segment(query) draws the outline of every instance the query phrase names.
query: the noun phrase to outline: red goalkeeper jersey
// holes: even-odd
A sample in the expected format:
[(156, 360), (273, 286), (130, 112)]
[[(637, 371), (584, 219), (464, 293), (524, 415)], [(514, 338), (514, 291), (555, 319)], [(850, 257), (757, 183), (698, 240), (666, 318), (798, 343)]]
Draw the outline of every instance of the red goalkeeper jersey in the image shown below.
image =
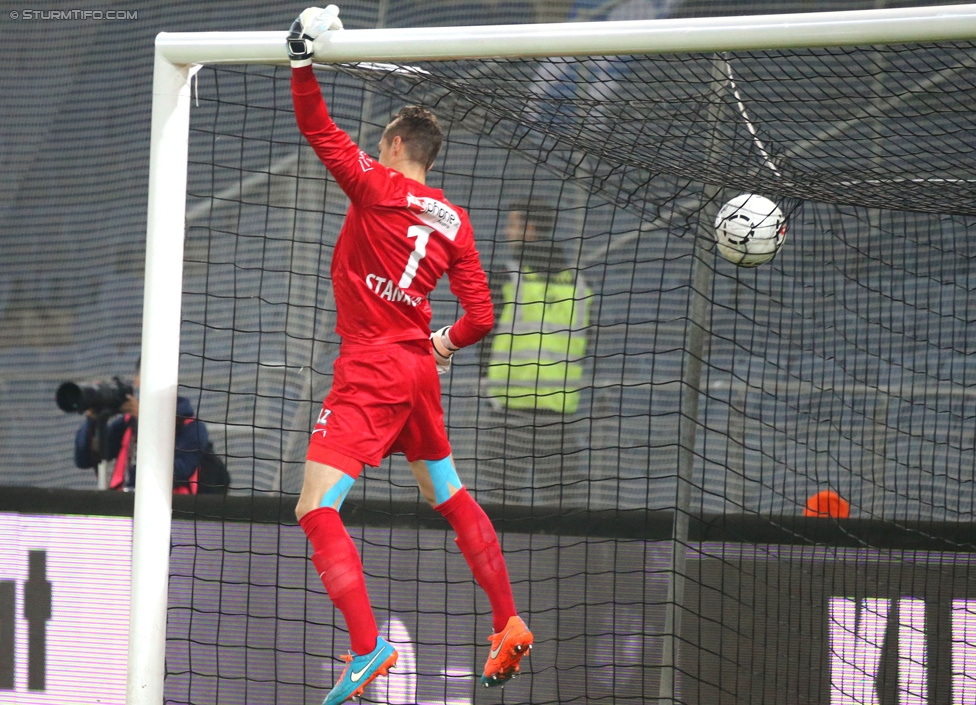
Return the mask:
[(345, 341), (378, 344), (429, 338), (432, 315), (428, 296), (446, 272), (451, 288), (465, 313), (453, 326), (449, 338), (458, 347), (470, 346), (492, 330), (494, 307), (466, 211), (449, 203), (440, 189), (428, 187), (380, 164), (365, 153), (330, 118), (311, 66), (292, 70), (292, 91), (298, 127), (351, 201), (332, 259), (331, 274), (337, 312), (336, 331)]

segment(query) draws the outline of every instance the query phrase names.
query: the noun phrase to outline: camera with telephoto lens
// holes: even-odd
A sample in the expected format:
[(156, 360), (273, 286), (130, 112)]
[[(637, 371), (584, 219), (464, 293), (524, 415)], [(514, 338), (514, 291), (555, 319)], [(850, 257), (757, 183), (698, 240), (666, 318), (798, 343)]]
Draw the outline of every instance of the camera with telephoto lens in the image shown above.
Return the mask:
[(81, 414), (91, 410), (98, 414), (113, 414), (118, 412), (129, 396), (134, 394), (134, 386), (115, 377), (108, 381), (99, 381), (84, 383), (65, 382), (57, 389), (56, 398), (59, 408), (65, 412)]

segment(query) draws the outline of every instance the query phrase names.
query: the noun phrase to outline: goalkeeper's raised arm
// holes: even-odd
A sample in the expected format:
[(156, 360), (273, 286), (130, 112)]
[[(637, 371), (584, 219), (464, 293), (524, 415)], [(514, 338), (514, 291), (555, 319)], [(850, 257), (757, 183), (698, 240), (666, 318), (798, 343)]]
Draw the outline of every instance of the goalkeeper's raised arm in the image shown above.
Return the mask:
[[(491, 603), (494, 633), (481, 682), (487, 686), (501, 685), (518, 673), (520, 660), (532, 645), (533, 636), (517, 614), (505, 562), (491, 522), (458, 477), (445, 427), (439, 375), (447, 373), (456, 350), (475, 343), (492, 330), (494, 319), (492, 300), (467, 213), (425, 182), (444, 139), (436, 117), (427, 108), (406, 105), (383, 130), (376, 160), (360, 149), (330, 117), (311, 64), (316, 39), (342, 28), (333, 5), (326, 9), (308, 8), (293, 24), (286, 43), (292, 62), (292, 89), (297, 125), (351, 202), (333, 252), (330, 272), (336, 308), (336, 330), (342, 339), (332, 384), (309, 442), (303, 487), (295, 513), (313, 548), (312, 560), (331, 599), (345, 618), (353, 651), (346, 669), (324, 702), (333, 705), (360, 695), (367, 684), (397, 663), (397, 649), (378, 634), (359, 557), (337, 511), (365, 464), (377, 467), (390, 454), (404, 453), (423, 496), (457, 533), (457, 544)], [(430, 294), (445, 274), (465, 313), (456, 323), (431, 334)]]
[(337, 309), (337, 331), (344, 340), (369, 344), (429, 339), (432, 316), (428, 296), (446, 273), (465, 313), (452, 327), (451, 340), (457, 349), (476, 343), (492, 329), (495, 312), (467, 213), (448, 201), (442, 190), (426, 185), (426, 177), (441, 147), (442, 135), (436, 117), (424, 107), (406, 106), (388, 123), (378, 144), (378, 160), (366, 153), (331, 119), (312, 66), (299, 61), (292, 71), (292, 90), (297, 124), (305, 137), (352, 202), (335, 248), (331, 270)]

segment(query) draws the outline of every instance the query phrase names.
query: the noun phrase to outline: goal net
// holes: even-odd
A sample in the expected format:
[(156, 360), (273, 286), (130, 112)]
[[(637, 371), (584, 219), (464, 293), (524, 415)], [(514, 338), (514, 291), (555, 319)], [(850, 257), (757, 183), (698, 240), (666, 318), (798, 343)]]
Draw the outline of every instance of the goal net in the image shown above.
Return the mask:
[[(974, 287), (976, 43), (964, 40), (899, 41), (850, 46), (537, 58), (353, 61), (316, 66), (331, 116), (369, 153), (399, 106), (420, 103), (437, 113), (447, 139), (428, 181), (469, 212), (484, 265), (495, 281), (509, 282), (529, 262), (552, 279), (565, 271), (586, 314), (554, 332), (577, 340), (564, 378), (535, 385), (567, 392), (560, 406), (508, 407), (491, 369), (509, 364), (493, 343), (459, 352), (443, 385), (447, 424), (459, 473), (499, 528), (518, 603), (538, 637), (524, 676), (505, 689), (521, 702), (876, 702), (877, 693), (911, 703), (976, 691), (976, 604), (970, 612), (974, 455)], [(179, 394), (190, 397), (230, 469), (233, 489), (225, 500), (201, 497), (174, 513), (166, 657), (166, 700), (173, 702), (305, 702), (321, 696), (338, 675), (349, 637), (308, 563), (305, 538), (290, 515), (301, 483), (305, 451), (339, 350), (328, 267), (348, 201), (296, 129), (287, 68), (243, 63), (200, 69), (192, 93), (179, 354)], [(365, 470), (344, 504), (345, 520), (363, 556), (371, 596), (385, 635), (402, 645), (399, 669), (365, 693), (367, 702), (473, 703), (490, 612), (444, 526), (422, 501), (402, 456)], [(788, 220), (786, 243), (771, 264), (740, 269), (716, 254), (712, 223), (721, 205), (740, 193), (758, 193), (778, 202)], [(509, 214), (527, 205), (545, 212), (543, 247), (511, 242)], [(850, 518), (804, 516), (810, 497), (827, 489), (848, 503)], [(445, 284), (431, 297), (435, 328), (453, 322), (460, 310)], [(509, 300), (515, 316), (533, 316), (533, 302)]]

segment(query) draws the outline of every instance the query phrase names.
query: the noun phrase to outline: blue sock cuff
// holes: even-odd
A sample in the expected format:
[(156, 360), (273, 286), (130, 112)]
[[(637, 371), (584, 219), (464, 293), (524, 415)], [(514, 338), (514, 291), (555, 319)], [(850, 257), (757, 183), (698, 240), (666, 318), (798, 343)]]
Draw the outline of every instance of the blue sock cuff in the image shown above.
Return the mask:
[(435, 500), (438, 505), (448, 500), (451, 496), (451, 487), (458, 491), (461, 487), (461, 482), (452, 460), (450, 456), (438, 460), (425, 460), (432, 481), (435, 494)]
[(330, 507), (338, 511), (340, 508), (345, 498), (355, 481), (351, 476), (344, 474), (325, 494), (319, 507)]

